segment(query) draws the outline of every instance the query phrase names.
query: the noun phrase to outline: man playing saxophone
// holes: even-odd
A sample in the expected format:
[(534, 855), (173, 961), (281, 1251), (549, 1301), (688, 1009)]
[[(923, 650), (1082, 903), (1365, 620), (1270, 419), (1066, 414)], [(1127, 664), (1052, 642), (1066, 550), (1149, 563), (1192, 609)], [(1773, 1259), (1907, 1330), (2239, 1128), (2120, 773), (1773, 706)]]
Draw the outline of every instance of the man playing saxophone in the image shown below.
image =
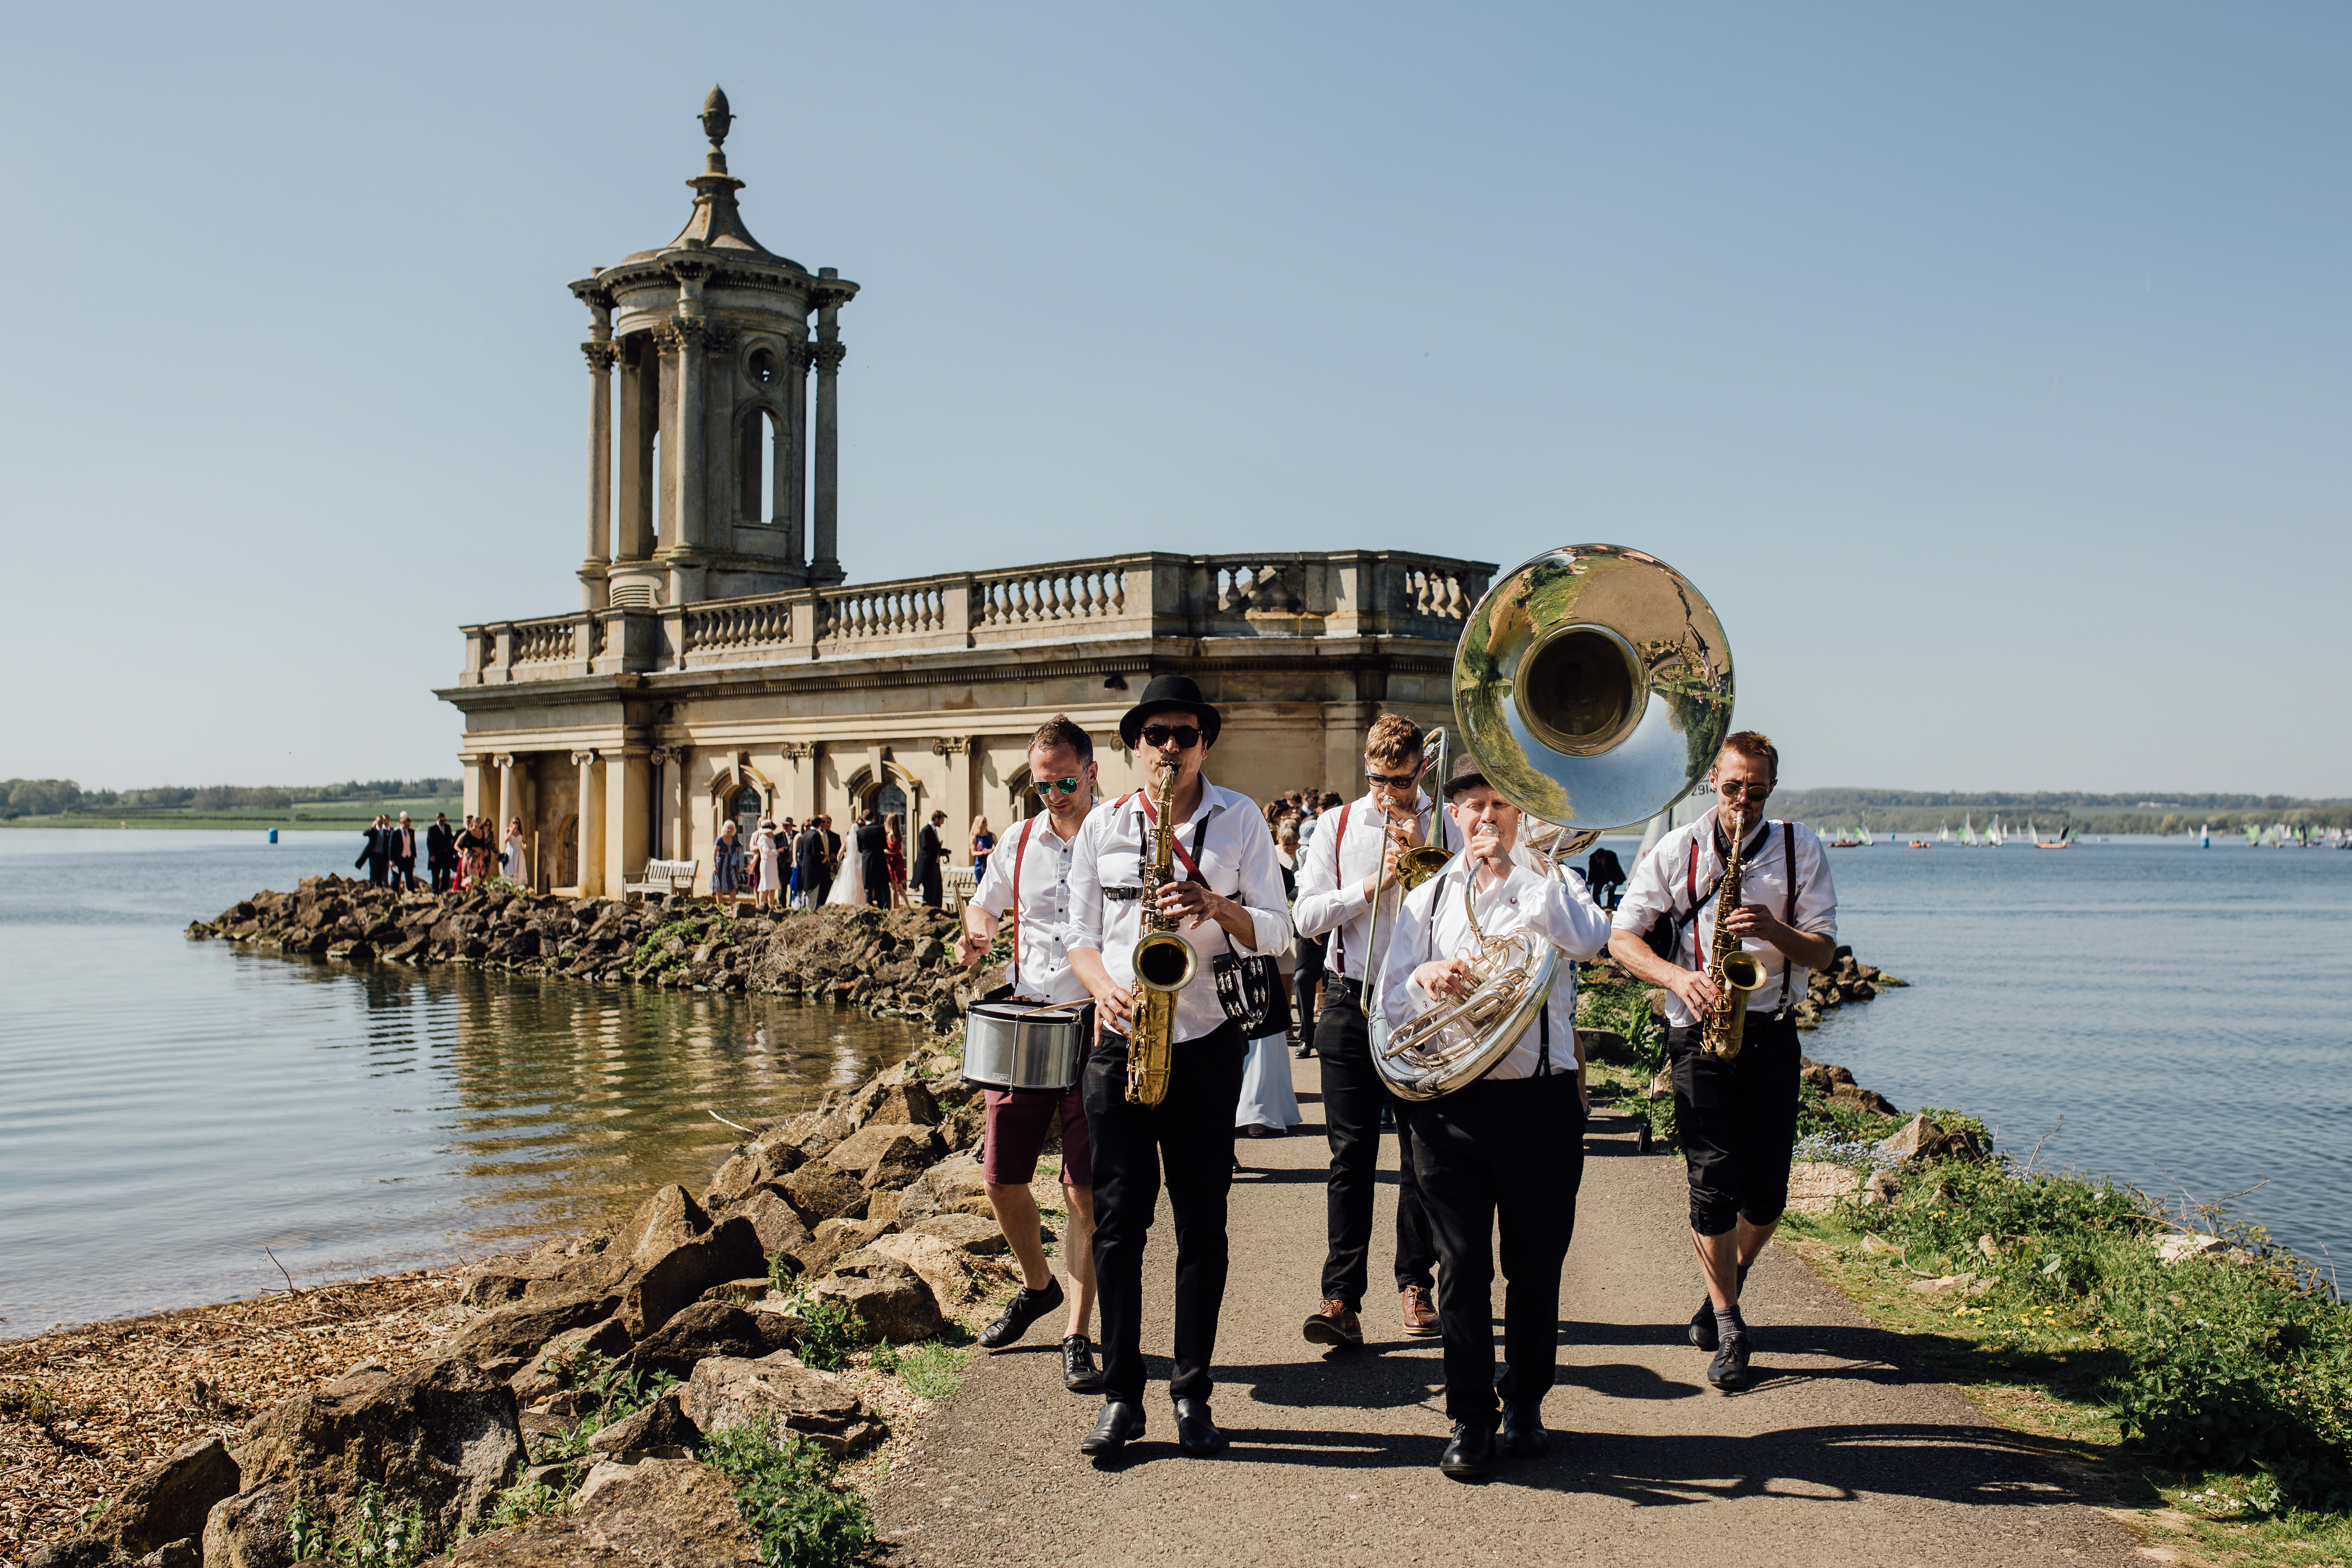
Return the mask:
[[(1202, 775), (1222, 721), (1188, 677), (1157, 677), (1120, 721), (1120, 734), (1147, 767), (1146, 788), (1094, 810), (1074, 841), (1069, 876), (1070, 967), (1097, 1000), (1101, 1036), (1086, 1066), (1083, 1090), (1093, 1155), (1096, 1270), (1103, 1341), (1105, 1407), (1080, 1450), (1108, 1458), (1145, 1431), (1141, 1261), (1164, 1171), (1177, 1246), (1171, 1384), (1179, 1443), (1188, 1455), (1212, 1455), (1226, 1443), (1210, 1415), (1210, 1371), (1228, 1268), (1226, 1210), (1246, 1042), (1221, 1005), (1213, 973), (1217, 959), (1276, 952), (1293, 939), (1278, 858), (1255, 803)], [(1172, 994), (1164, 1089), (1155, 1081), (1156, 1104), (1129, 1099), (1129, 1059), (1138, 1011), (1136, 949), (1149, 924), (1140, 902), (1161, 826), (1170, 830), (1170, 871), (1156, 898), (1155, 912), (1193, 948), (1192, 977)], [(1154, 802), (1164, 789), (1171, 798), (1164, 818)]]
[[(1820, 841), (1803, 824), (1766, 821), (1763, 807), (1777, 780), (1777, 753), (1766, 735), (1746, 730), (1728, 736), (1708, 776), (1719, 804), (1698, 820), (1666, 834), (1635, 868), (1615, 915), (1610, 952), (1636, 978), (1664, 988), (1677, 1130), (1685, 1151), (1692, 1237), (1707, 1291), (1689, 1322), (1691, 1342), (1715, 1354), (1706, 1377), (1726, 1393), (1745, 1388), (1752, 1379), (1750, 1334), (1739, 1305), (1742, 1284), (1785, 1209), (1799, 1097), (1800, 1049), (1789, 1005), (1805, 995), (1807, 972), (1833, 963), (1836, 941), (1835, 892)], [(1720, 975), (1713, 971), (1719, 888), (1731, 859), (1733, 822), (1740, 833), (1739, 906), (1723, 916), (1724, 926), (1761, 973), (1749, 994), (1738, 1054), (1721, 1058), (1706, 1049), (1707, 1022), (1724, 999)]]
[[(1571, 1237), (1583, 1166), (1584, 1069), (1575, 1038), (1573, 964), (1559, 963), (1549, 997), (1507, 1056), (1481, 1079), (1432, 1100), (1403, 1102), (1400, 1113), (1410, 1124), (1417, 1184), (1442, 1265), (1436, 1292), (1451, 1436), (1439, 1465), (1455, 1479), (1481, 1479), (1495, 1469), (1498, 1391), (1503, 1452), (1531, 1458), (1548, 1446), (1539, 1405), (1554, 1382), (1561, 1268)], [(1575, 876), (1539, 876), (1513, 858), (1522, 814), (1488, 784), (1476, 759), (1459, 757), (1443, 788), (1449, 814), (1465, 849), (1405, 899), (1379, 973), (1383, 1014), (1399, 1025), (1464, 997), (1477, 982), (1472, 960), (1485, 939), (1533, 931), (1570, 960), (1593, 957), (1609, 940), (1609, 922)], [(1491, 1243), (1499, 1221), (1500, 1264), (1507, 1281), (1504, 1314), (1505, 1374), (1496, 1382), (1491, 1287), (1497, 1258)]]

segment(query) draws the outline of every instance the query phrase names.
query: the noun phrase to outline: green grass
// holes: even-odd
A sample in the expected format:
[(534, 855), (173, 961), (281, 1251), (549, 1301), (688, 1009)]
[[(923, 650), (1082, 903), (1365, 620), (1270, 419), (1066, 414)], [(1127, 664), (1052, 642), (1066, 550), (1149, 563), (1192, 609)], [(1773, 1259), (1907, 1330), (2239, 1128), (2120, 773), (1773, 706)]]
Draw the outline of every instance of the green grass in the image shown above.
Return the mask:
[[(1884, 1328), (1906, 1335), (1916, 1355), (2011, 1425), (2057, 1441), (2101, 1472), (2114, 1504), (2141, 1510), (2153, 1527), (2175, 1526), (2222, 1562), (2296, 1566), (2343, 1559), (2352, 1531), (2352, 1316), (2304, 1261), (2273, 1245), (2264, 1232), (2209, 1210), (2191, 1217), (2240, 1247), (2241, 1260), (2207, 1257), (2165, 1265), (2151, 1242), (2174, 1228), (2151, 1199), (2128, 1187), (2063, 1174), (2021, 1175), (1995, 1162), (1948, 1162), (1896, 1172), (1902, 1195), (1890, 1205), (1863, 1207), (1851, 1200), (1830, 1215), (1783, 1222), (1789, 1242)], [(1980, 1293), (1914, 1291), (1916, 1281), (1969, 1274), (1992, 1283)]]
[(737, 1510), (758, 1541), (767, 1568), (833, 1568), (856, 1561), (874, 1542), (870, 1510), (862, 1495), (836, 1484), (837, 1461), (809, 1440), (790, 1433), (781, 1440), (765, 1422), (718, 1429), (706, 1435), (702, 1458), (726, 1475), (734, 1487)]

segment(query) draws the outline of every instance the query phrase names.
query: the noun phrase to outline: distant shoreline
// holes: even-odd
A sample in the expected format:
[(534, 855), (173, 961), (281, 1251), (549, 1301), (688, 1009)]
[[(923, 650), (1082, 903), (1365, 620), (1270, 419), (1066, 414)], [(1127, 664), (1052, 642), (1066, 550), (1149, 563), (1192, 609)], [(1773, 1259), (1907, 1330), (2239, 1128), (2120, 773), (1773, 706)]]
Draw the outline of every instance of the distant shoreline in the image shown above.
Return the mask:
[[(270, 815), (133, 813), (113, 816), (76, 814), (71, 816), (0, 819), (0, 829), (44, 828), (116, 831), (132, 829), (236, 831), (323, 831), (361, 833), (374, 821), (375, 811), (347, 816), (292, 816)], [(430, 822), (432, 812), (420, 816), (411, 808), (395, 808), (390, 813), (396, 820), (401, 809), (409, 809), (413, 822)]]

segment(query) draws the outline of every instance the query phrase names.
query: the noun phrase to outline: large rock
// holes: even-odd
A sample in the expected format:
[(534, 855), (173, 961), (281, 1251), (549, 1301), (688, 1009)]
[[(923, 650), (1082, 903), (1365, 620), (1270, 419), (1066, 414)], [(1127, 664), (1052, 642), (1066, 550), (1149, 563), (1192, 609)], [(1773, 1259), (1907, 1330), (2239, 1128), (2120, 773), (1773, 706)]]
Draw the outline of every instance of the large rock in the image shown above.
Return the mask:
[(993, 1221), (994, 1210), (989, 1200), (978, 1159), (960, 1152), (941, 1160), (902, 1191), (898, 1216), (902, 1228), (940, 1213), (971, 1214)]
[(1969, 1158), (1980, 1154), (1973, 1134), (1965, 1130), (1945, 1130), (1921, 1111), (1903, 1128), (1880, 1142), (1880, 1148), (1909, 1159)]
[(685, 1414), (705, 1436), (727, 1427), (764, 1423), (780, 1436), (786, 1431), (806, 1436), (836, 1455), (848, 1453), (880, 1436), (882, 1428), (859, 1398), (832, 1375), (810, 1370), (787, 1352), (755, 1359), (712, 1357), (698, 1363), (679, 1398)]
[(642, 1272), (622, 1290), (619, 1315), (633, 1339), (642, 1341), (714, 1285), (764, 1271), (766, 1259), (751, 1220), (737, 1215), (693, 1239), (677, 1245), (646, 1262), (639, 1250)]
[(1801, 1162), (1790, 1166), (1788, 1209), (1800, 1215), (1826, 1215), (1832, 1210), (1839, 1200), (1854, 1193), (1863, 1184), (1863, 1173), (1851, 1167), (1828, 1162)]
[(289, 1568), (293, 1563), (289, 1518), (296, 1492), (291, 1480), (248, 1488), (215, 1504), (208, 1513), (202, 1539), (203, 1562), (209, 1568)]
[(621, 1568), (625, 1564), (660, 1564), (664, 1568), (758, 1568), (762, 1560), (759, 1546), (734, 1505), (731, 1486), (721, 1473), (693, 1459), (651, 1458), (628, 1467), (599, 1465), (593, 1492), (585, 1489), (572, 1513), (542, 1516), (510, 1529), (475, 1538), (457, 1549), (446, 1562), (473, 1568)]
[(911, 1224), (902, 1224), (902, 1229), (908, 1235), (936, 1237), (961, 1251), (976, 1256), (1003, 1255), (1009, 1247), (999, 1224), (992, 1219), (966, 1213), (937, 1214)]
[(754, 1314), (737, 1305), (715, 1301), (698, 1301), (685, 1307), (630, 1352), (629, 1363), (635, 1368), (684, 1377), (696, 1362), (714, 1354), (753, 1360), (789, 1347), (790, 1333), (782, 1321), (772, 1314)]
[(929, 1287), (938, 1306), (949, 1310), (970, 1304), (986, 1291), (963, 1255), (948, 1242), (937, 1237), (897, 1234), (882, 1236), (867, 1245), (863, 1253), (888, 1260), (917, 1275)]
[(863, 1186), (873, 1186), (872, 1174), (886, 1166), (927, 1166), (934, 1152), (932, 1133), (929, 1128), (907, 1123), (887, 1124), (875, 1123), (865, 1126), (826, 1154), (824, 1162), (835, 1169), (856, 1176)]
[(714, 1175), (705, 1199), (707, 1206), (737, 1205), (765, 1185), (782, 1181), (806, 1161), (799, 1151), (790, 1145), (773, 1145), (762, 1148), (757, 1146), (727, 1161)]
[[(337, 1513), (368, 1483), (423, 1509), (428, 1541), (439, 1543), (486, 1515), (497, 1491), (514, 1483), (527, 1462), (512, 1393), (504, 1383), (476, 1365), (453, 1358), (425, 1363), (396, 1374), (372, 1369), (351, 1373), (316, 1393), (302, 1394), (268, 1411), (253, 1423), (236, 1456), (247, 1493), (260, 1488), (296, 1486)], [(211, 1563), (214, 1527), (236, 1498), (216, 1505), (206, 1525), (206, 1562)], [(283, 1534), (283, 1508), (276, 1522)]]
[(642, 1409), (593, 1433), (588, 1440), (588, 1447), (601, 1458), (617, 1459), (647, 1457), (680, 1458), (700, 1446), (701, 1433), (683, 1409), (678, 1388), (674, 1387)]
[(683, 1186), (672, 1184), (659, 1190), (643, 1203), (617, 1235), (610, 1249), (646, 1268), (676, 1248), (702, 1236), (712, 1227), (709, 1215)]
[(802, 1278), (813, 1278), (827, 1272), (843, 1255), (856, 1251), (894, 1228), (894, 1221), (837, 1219), (820, 1222), (808, 1242), (786, 1254)]
[(571, 1330), (552, 1337), (508, 1380), (520, 1405), (528, 1405), (568, 1385), (571, 1378), (562, 1363), (578, 1355), (597, 1355), (616, 1360), (629, 1351), (632, 1342), (625, 1327), (616, 1316), (589, 1327)]
[(887, 1089), (866, 1119), (868, 1124), (908, 1124), (935, 1127), (940, 1120), (940, 1109), (929, 1088), (920, 1082), (908, 1081)]
[(835, 1300), (851, 1310), (868, 1336), (896, 1342), (908, 1342), (933, 1338), (946, 1324), (937, 1298), (920, 1276), (895, 1262), (856, 1276), (833, 1275), (819, 1280), (810, 1289), (811, 1296)]
[(136, 1568), (136, 1560), (123, 1553), (111, 1539), (100, 1535), (78, 1535), (35, 1551), (25, 1562), (25, 1568)]
[(611, 1315), (616, 1304), (616, 1297), (571, 1293), (561, 1297), (527, 1300), (495, 1310), (466, 1329), (448, 1348), (447, 1354), (480, 1367), (503, 1381), (524, 1370), (549, 1342), (566, 1331), (588, 1327)]
[(201, 1437), (184, 1446), (162, 1462), (139, 1474), (102, 1514), (93, 1532), (115, 1542), (130, 1557), (142, 1557), (172, 1542), (201, 1535), (212, 1506), (240, 1490), (240, 1468), (218, 1437)]
[(825, 1219), (863, 1215), (869, 1200), (858, 1174), (841, 1170), (824, 1161), (813, 1161), (793, 1173), (782, 1184), (782, 1193), (803, 1223), (813, 1229)]
[(791, 1250), (805, 1243), (811, 1236), (810, 1228), (780, 1193), (770, 1185), (754, 1190), (738, 1207), (737, 1213), (752, 1223), (763, 1253), (770, 1257)]

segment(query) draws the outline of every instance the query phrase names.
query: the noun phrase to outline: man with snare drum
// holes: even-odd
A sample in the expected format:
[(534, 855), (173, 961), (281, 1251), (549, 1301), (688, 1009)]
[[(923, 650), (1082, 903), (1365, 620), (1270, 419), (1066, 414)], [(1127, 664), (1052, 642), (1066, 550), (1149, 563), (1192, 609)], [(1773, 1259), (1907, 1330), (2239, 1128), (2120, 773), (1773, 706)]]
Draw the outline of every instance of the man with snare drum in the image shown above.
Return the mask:
[[(1096, 772), (1090, 736), (1065, 715), (1057, 715), (1034, 732), (1027, 752), (1033, 790), (1044, 807), (1008, 834), (962, 913), (964, 931), (956, 950), (957, 963), (969, 965), (992, 949), (1003, 912), (1014, 916), (1014, 955), (1007, 976), (1017, 1000), (1054, 1004), (1083, 1003), (1088, 991), (1070, 967), (1067, 952), (1071, 847), (1093, 805)], [(1091, 1145), (1079, 1087), (1060, 1096), (987, 1089), (983, 1180), (1002, 1229), (1023, 1271), (1024, 1286), (979, 1338), (992, 1351), (1016, 1342), (1034, 1321), (1063, 1304), (1066, 1295), (1046, 1262), (1032, 1183), (1048, 1127), (1060, 1127), (1068, 1221), (1062, 1252), (1074, 1281), (1062, 1343), (1064, 1384), (1073, 1392), (1092, 1393), (1103, 1386), (1087, 1332), (1095, 1296)]]

